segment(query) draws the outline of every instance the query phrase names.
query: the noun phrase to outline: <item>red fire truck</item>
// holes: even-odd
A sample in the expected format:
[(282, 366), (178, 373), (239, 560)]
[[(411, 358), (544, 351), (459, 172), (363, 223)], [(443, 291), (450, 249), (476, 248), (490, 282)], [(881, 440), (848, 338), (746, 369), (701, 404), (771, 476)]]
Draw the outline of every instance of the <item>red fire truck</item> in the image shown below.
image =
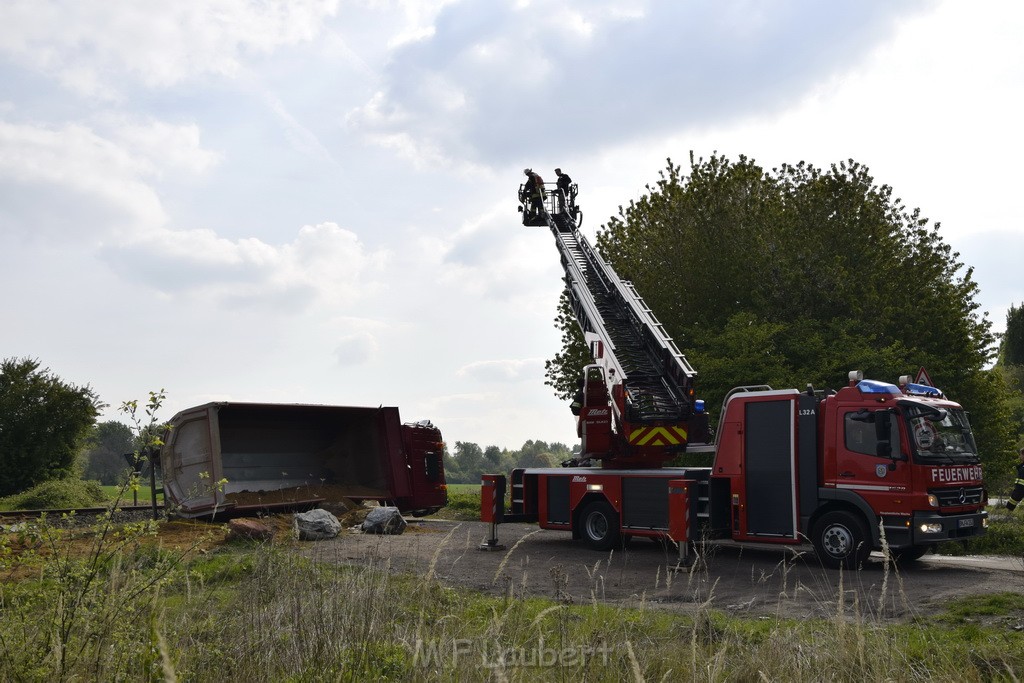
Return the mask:
[[(566, 530), (599, 551), (611, 548), (634, 536), (668, 538), (679, 542), (681, 558), (697, 540), (731, 539), (736, 541), (793, 544), (810, 542), (824, 566), (859, 568), (872, 550), (888, 546), (891, 556), (904, 561), (916, 560), (935, 544), (981, 535), (987, 526), (986, 496), (978, 452), (965, 411), (935, 388), (900, 378), (899, 385), (866, 379), (851, 371), (848, 386), (832, 391), (738, 387), (725, 397), (713, 443), (708, 440), (707, 413), (694, 395), (695, 373), (630, 283), (622, 281), (579, 234), (573, 202), (559, 203), (554, 191), (541, 212), (559, 247), (573, 310), (593, 353), (594, 363), (585, 369), (578, 397), (581, 456), (563, 468), (518, 468), (511, 473), (511, 507), (504, 510), (506, 479), (502, 474), (483, 476), (481, 518), (493, 526), (482, 548), (498, 548), (497, 525), (503, 522), (537, 522), (541, 528)], [(712, 467), (663, 467), (665, 462), (683, 452), (713, 454)], [(524, 210), (524, 224), (536, 224), (537, 217)]]

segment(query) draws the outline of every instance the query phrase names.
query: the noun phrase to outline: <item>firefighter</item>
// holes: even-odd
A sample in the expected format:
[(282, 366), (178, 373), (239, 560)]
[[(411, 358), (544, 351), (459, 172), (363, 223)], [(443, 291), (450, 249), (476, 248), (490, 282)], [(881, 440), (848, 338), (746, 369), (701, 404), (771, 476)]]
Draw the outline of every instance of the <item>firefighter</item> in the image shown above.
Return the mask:
[(524, 184), (522, 201), (530, 201), (530, 211), (532, 215), (539, 216), (542, 210), (544, 197), (543, 178), (529, 168), (525, 168), (524, 173), (528, 179)]
[(1024, 497), (1024, 448), (1020, 448), (1019, 457), (1020, 461), (1016, 467), (1016, 472), (1017, 476), (1014, 487), (1006, 504), (1006, 508), (1012, 512), (1021, 502)]
[(572, 181), (571, 177), (567, 174), (562, 172), (560, 168), (556, 168), (554, 171), (557, 177), (557, 187), (559, 191), (559, 211), (564, 212), (566, 204), (570, 199), (570, 188)]

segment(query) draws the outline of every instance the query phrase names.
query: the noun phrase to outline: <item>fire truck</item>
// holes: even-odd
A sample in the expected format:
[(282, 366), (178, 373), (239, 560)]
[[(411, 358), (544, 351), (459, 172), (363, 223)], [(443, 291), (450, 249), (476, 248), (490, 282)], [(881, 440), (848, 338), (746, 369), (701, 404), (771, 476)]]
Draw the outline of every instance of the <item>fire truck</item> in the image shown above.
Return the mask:
[[(694, 396), (696, 373), (632, 285), (620, 278), (580, 233), (575, 186), (565, 198), (557, 188), (545, 189), (540, 203), (520, 190), (524, 225), (547, 226), (555, 238), (574, 315), (590, 348), (593, 362), (584, 369), (573, 410), (578, 413), (579, 456), (557, 468), (518, 468), (510, 476), (486, 474), (482, 481), (481, 520), (490, 523), (490, 534), (480, 548), (498, 550), (497, 527), (504, 522), (536, 522), (541, 528), (563, 530), (597, 550), (608, 550), (638, 536), (676, 541), (684, 564), (699, 543), (718, 540), (796, 545), (810, 543), (823, 566), (860, 568), (873, 550), (888, 549), (890, 557), (906, 562), (918, 559), (934, 545), (982, 535), (988, 525), (987, 502), (978, 452), (965, 410), (937, 389), (902, 376), (896, 384), (868, 379), (852, 371), (847, 385), (835, 390), (777, 389), (764, 385), (738, 387), (726, 394), (712, 438), (704, 402)], [(669, 467), (665, 463), (685, 453), (703, 453), (711, 457), (711, 467)], [(507, 487), (511, 506), (504, 507)]]

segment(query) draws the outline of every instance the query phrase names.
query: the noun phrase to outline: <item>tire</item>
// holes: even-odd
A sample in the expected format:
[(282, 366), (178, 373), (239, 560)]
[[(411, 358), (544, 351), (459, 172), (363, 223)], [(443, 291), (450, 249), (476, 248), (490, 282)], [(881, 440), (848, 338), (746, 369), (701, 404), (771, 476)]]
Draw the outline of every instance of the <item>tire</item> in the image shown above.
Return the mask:
[(601, 551), (608, 550), (618, 546), (621, 538), (620, 534), (619, 517), (610, 504), (604, 501), (596, 501), (587, 505), (580, 514), (578, 522), (580, 535), (590, 548)]
[(928, 545), (921, 545), (919, 546), (912, 546), (904, 548), (890, 550), (890, 556), (899, 564), (904, 565), (915, 562), (925, 555), (932, 547)]
[(843, 511), (834, 511), (825, 514), (815, 525), (812, 536), (812, 541), (817, 555), (822, 564), (830, 568), (859, 569), (867, 559), (871, 551), (866, 528), (859, 516)]

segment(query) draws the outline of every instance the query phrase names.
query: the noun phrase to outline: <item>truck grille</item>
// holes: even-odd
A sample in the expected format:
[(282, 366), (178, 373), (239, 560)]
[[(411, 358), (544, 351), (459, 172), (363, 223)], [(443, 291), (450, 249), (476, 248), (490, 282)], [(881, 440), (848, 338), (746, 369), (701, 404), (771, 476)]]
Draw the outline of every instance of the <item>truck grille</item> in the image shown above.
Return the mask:
[(983, 499), (983, 487), (978, 486), (974, 487), (968, 487), (935, 489), (928, 492), (937, 496), (940, 507), (951, 507), (980, 504)]

